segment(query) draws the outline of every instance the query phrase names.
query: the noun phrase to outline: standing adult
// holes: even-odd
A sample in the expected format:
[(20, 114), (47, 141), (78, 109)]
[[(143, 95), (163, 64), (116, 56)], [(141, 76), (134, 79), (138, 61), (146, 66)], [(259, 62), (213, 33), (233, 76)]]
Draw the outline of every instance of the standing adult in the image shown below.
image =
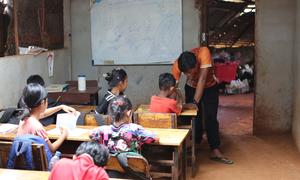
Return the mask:
[[(190, 51), (186, 51), (182, 53), (179, 57), (174, 63), (172, 67), (172, 72), (178, 84), (181, 74), (182, 73), (186, 75), (185, 96), (186, 103), (194, 103), (199, 109), (195, 120), (196, 130), (196, 142), (200, 143), (202, 138), (203, 125), (202, 121), (204, 121), (206, 133), (207, 133), (207, 139), (211, 149), (211, 154), (210, 159), (227, 164), (231, 164), (234, 162), (227, 158), (221, 153), (220, 148), (219, 124), (217, 118), (217, 114), (219, 102), (219, 94), (217, 85), (217, 81), (214, 75), (213, 67), (213, 63), (211, 57), (210, 50), (206, 47), (198, 47), (200, 48), (195, 48)], [(204, 116), (204, 119), (201, 118), (202, 112)]]

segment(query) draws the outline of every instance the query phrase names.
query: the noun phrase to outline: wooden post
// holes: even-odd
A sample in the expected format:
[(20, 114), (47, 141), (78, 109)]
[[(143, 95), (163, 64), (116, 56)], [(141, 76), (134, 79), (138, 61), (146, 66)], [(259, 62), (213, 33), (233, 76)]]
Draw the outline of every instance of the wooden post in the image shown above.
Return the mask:
[[(5, 35), (3, 34), (5, 34), (5, 30), (4, 30), (5, 28), (1, 29), (0, 30), (0, 57), (3, 57), (4, 55), (5, 47), (4, 49), (5, 44), (5, 40), (4, 39)], [(4, 14), (0, 14), (0, 27), (4, 27)]]
[(13, 0), (13, 13), (14, 29), (15, 43), (15, 47), (16, 55), (19, 55), (19, 38), (18, 34), (19, 36), (18, 31), (18, 0)]
[(208, 36), (207, 15), (208, 12), (207, 7), (207, 0), (201, 0), (201, 18), (200, 16), (201, 23), (200, 40), (201, 47), (202, 46), (208, 46)]

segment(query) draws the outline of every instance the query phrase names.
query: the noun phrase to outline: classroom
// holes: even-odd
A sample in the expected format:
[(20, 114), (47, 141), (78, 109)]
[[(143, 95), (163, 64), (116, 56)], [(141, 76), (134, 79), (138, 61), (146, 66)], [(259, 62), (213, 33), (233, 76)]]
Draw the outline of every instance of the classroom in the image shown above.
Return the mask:
[[(54, 124), (40, 121), (39, 132), (34, 134), (44, 139), (43, 146), (32, 145), (33, 153), (40, 153), (41, 157), (32, 157), (31, 162), (35, 165), (34, 170), (13, 170), (6, 166), (7, 159), (0, 161), (0, 179), (21, 179), (59, 179), (59, 162), (54, 167), (53, 173), (48, 169), (57, 151), (61, 152), (61, 165), (68, 169), (66, 163), (74, 164), (88, 158), (98, 172), (98, 179), (140, 179), (300, 179), (300, 112), (297, 108), (300, 102), (299, 93), (300, 86), (298, 69), (300, 60), (299, 50), (300, 0), (150, 0), (0, 0), (0, 111), (0, 119), (9, 107), (23, 116), (24, 108), (15, 109), (20, 102), (25, 101), (26, 90), (37, 87), (41, 93), (37, 104), (27, 105), (33, 98), (26, 99), (25, 105), (29, 112), (22, 119), (34, 117), (35, 108), (41, 108), (39, 117), (54, 117)], [(128, 124), (129, 131), (143, 127), (142, 134), (147, 137), (133, 147), (134, 155), (125, 153), (130, 168), (122, 167), (118, 155), (114, 156), (111, 148), (104, 139), (105, 134), (111, 136), (123, 123)], [(166, 79), (170, 74), (176, 83), (171, 92), (176, 94), (175, 102), (181, 106), (179, 112), (154, 112), (152, 104), (153, 97), (160, 97), (165, 95), (159, 84), (164, 74)], [(6, 157), (14, 143), (19, 143), (18, 135), (24, 134), (20, 129), (23, 120), (18, 117), (9, 120), (18, 122), (11, 126), (4, 126), (11, 123), (0, 123), (0, 158), (6, 153)], [(180, 60), (185, 55), (195, 57), (199, 72), (183, 71)], [(33, 75), (38, 75), (44, 80), (43, 85), (27, 85), (28, 78)], [(86, 148), (96, 148), (101, 157), (97, 156), (101, 161), (101, 166)], [(114, 116), (115, 106), (122, 109), (122, 122), (117, 121), (119, 116)], [(46, 102), (51, 105), (50, 99), (54, 100), (54, 109), (46, 110), (40, 107)], [(58, 129), (59, 118), (73, 119)], [(215, 116), (214, 123), (207, 122), (209, 112)], [(216, 94), (209, 96), (211, 87), (216, 87)], [(74, 126), (74, 131), (67, 130), (64, 126)], [(183, 102), (179, 103), (179, 91), (183, 96)], [(4, 132), (4, 128), (16, 128), (12, 131)], [(115, 81), (119, 89), (116, 95), (114, 85)], [(196, 80), (190, 77), (192, 73), (197, 74)], [(137, 134), (133, 141), (141, 140)], [(112, 74), (118, 74), (116, 82)], [(203, 72), (206, 79), (201, 83)], [(157, 106), (156, 111), (162, 110), (161, 106)], [(63, 115), (56, 114), (66, 112), (72, 113)], [(52, 159), (47, 156), (47, 151), (51, 154)], [(87, 176), (81, 179), (92, 179)], [(210, 86), (209, 81), (215, 85)], [(92, 178), (97, 179), (95, 174)]]

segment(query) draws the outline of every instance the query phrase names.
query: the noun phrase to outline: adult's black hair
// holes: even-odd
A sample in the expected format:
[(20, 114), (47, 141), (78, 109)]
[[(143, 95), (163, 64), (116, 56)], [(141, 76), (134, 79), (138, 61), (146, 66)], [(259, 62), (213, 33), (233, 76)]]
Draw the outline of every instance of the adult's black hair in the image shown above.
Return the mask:
[(92, 157), (95, 164), (96, 165), (100, 167), (102, 167), (106, 165), (108, 161), (109, 156), (109, 152), (107, 148), (103, 145), (98, 143), (99, 142), (85, 142), (81, 143), (79, 147), (78, 147), (76, 151), (76, 155), (78, 156), (85, 153), (89, 154)]
[(196, 65), (196, 55), (195, 57), (194, 53), (187, 51), (183, 52), (179, 57), (178, 62), (178, 67), (181, 72), (186, 72), (191, 69), (193, 69)]
[(176, 81), (172, 74), (168, 73), (162, 73), (164, 74), (160, 74), (159, 79), (159, 89), (165, 91), (163, 90), (167, 90), (176, 85)]
[(40, 84), (42, 87), (43, 85), (44, 87), (45, 83), (43, 79), (40, 75), (34, 74), (36, 75), (32, 75), (27, 78), (27, 84), (34, 83)]
[(109, 81), (108, 82), (108, 86), (109, 84), (110, 88), (116, 87), (120, 82), (124, 82), (127, 77), (127, 74), (125, 70), (118, 68), (117, 69), (113, 69), (111, 73), (106, 73), (105, 76), (105, 80)]
[(127, 111), (132, 109), (132, 104), (129, 99), (122, 95), (120, 95), (111, 100), (111, 101), (108, 108), (108, 112), (110, 116), (111, 116), (113, 121), (117, 122), (124, 118), (126, 115), (126, 113)]

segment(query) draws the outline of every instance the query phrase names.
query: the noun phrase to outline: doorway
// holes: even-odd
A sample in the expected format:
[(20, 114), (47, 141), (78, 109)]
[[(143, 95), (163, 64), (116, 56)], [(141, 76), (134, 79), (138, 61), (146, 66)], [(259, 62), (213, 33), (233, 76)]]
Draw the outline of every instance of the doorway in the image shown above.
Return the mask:
[(215, 73), (220, 82), (220, 99), (218, 117), (220, 124), (220, 129), (221, 133), (232, 135), (251, 135), (253, 132), (254, 95), (254, 80), (255, 42), (254, 38), (255, 20), (255, 0), (205, 0), (204, 5), (207, 9), (203, 11), (201, 19), (202, 19), (202, 31), (201, 38), (207, 39), (206, 42), (212, 53), (212, 58), (215, 64)]

